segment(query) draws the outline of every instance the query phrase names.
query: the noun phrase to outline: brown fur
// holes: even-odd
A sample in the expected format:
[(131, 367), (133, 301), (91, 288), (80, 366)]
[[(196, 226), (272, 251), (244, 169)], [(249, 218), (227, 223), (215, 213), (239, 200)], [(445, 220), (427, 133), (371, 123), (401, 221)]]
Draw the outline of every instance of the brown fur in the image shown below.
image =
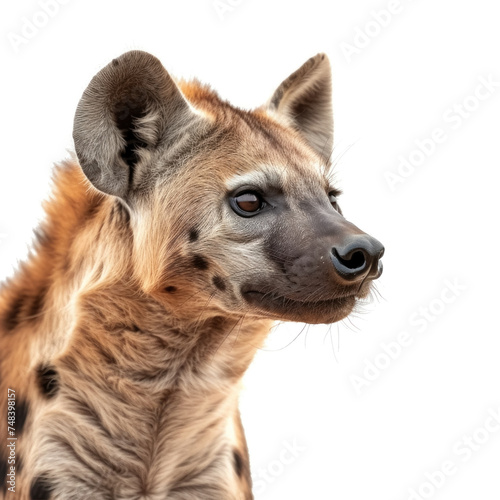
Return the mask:
[[(26, 420), (22, 429), (16, 429), (16, 494), (0, 488), (0, 498), (107, 499), (187, 499), (252, 499), (248, 452), (238, 410), (240, 380), (275, 319), (295, 319), (293, 308), (280, 314), (243, 305), (239, 288), (242, 278), (276, 273), (273, 262), (265, 262), (259, 240), (239, 232), (219, 202), (233, 176), (254, 172), (257, 166), (274, 166), (266, 175), (275, 176), (290, 199), (306, 199), (309, 193), (328, 190), (328, 162), (290, 121), (269, 106), (249, 113), (233, 107), (200, 83), (180, 81), (177, 87), (200, 115), (189, 123), (203, 122), (190, 137), (178, 141), (165, 162), (173, 166), (166, 177), (152, 148), (130, 151), (118, 161), (131, 166), (131, 193), (103, 194), (110, 182), (94, 187), (97, 164), (84, 140), (74, 137), (85, 176), (76, 158), (62, 163), (55, 170), (53, 196), (45, 205), (47, 218), (39, 230), (33, 253), (0, 291), (0, 415), (6, 415), (6, 389), (15, 389), (19, 419), (24, 404)], [(340, 298), (334, 314), (312, 308), (304, 319), (314, 322), (335, 321), (349, 313), (355, 301), (347, 298), (347, 283), (331, 285)], [(156, 136), (159, 111), (136, 119), (150, 125), (131, 138), (141, 148)], [(111, 72), (145, 60), (155, 75), (162, 71), (156, 62), (134, 53), (113, 63), (105, 71)], [(313, 283), (305, 293), (324, 301), (330, 293)], [(0, 436), (6, 436), (6, 418), (0, 418)], [(5, 463), (5, 448), (1, 447), (0, 463)], [(176, 92), (171, 82), (164, 92)], [(296, 85), (290, 81), (279, 93)], [(290, 295), (302, 293), (292, 285)], [(114, 138), (105, 154), (112, 154)], [(77, 131), (86, 125), (75, 122)]]

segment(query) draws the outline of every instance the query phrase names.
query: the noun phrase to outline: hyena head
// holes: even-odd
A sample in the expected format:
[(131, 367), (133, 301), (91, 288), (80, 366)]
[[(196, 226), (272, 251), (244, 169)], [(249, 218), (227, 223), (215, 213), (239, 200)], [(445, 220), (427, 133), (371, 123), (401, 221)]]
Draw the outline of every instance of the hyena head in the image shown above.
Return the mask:
[(310, 59), (278, 87), (267, 104), (253, 111), (243, 111), (222, 100), (209, 88), (196, 82), (174, 81), (155, 57), (141, 51), (131, 51), (114, 60), (96, 75), (84, 93), (76, 113), (74, 131), (76, 152), (85, 176), (98, 190), (119, 199), (129, 212), (133, 238), (133, 273), (143, 291), (155, 295), (174, 315), (183, 316), (223, 314), (314, 323), (332, 323), (351, 313), (357, 299), (368, 295), (371, 281), (381, 275), (382, 245), (343, 217), (337, 202), (338, 191), (329, 180), (330, 158), (333, 146), (330, 64), (323, 53)]

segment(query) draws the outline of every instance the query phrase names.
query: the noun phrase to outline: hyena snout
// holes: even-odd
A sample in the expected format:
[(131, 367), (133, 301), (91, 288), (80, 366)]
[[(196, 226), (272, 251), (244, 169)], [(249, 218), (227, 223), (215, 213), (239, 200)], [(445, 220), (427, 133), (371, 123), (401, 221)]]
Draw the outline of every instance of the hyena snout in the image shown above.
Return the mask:
[(343, 241), (332, 248), (331, 255), (331, 259), (336, 272), (342, 279), (349, 281), (360, 281), (367, 278), (372, 279), (378, 278), (382, 273), (382, 264), (381, 259), (384, 253), (384, 247), (377, 239), (367, 234), (361, 234), (348, 237)]

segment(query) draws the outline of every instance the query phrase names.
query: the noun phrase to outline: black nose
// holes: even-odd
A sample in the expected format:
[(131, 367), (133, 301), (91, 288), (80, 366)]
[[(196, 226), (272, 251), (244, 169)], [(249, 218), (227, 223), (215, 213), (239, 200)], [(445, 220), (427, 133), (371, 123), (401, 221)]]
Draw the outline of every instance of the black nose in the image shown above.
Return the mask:
[(338, 274), (343, 278), (349, 280), (356, 280), (368, 277), (375, 279), (379, 277), (382, 273), (382, 264), (380, 261), (384, 253), (384, 247), (379, 241), (368, 235), (364, 234), (351, 237), (343, 246), (333, 247), (331, 255), (333, 264)]

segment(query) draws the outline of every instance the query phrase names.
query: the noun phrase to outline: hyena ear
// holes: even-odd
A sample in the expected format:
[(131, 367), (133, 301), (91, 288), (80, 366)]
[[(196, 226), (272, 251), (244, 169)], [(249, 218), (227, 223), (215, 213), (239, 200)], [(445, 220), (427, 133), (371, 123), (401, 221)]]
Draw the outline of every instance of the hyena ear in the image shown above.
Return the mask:
[(325, 54), (318, 54), (311, 58), (285, 80), (281, 84), (276, 90), (267, 104), (268, 109), (284, 118), (286, 122), (301, 133), (312, 148), (321, 156), (328, 160), (331, 156), (333, 145), (332, 83), (331, 76), (331, 69), (329, 61)]
[(95, 187), (105, 193), (126, 198), (129, 191), (147, 179), (147, 159), (160, 144), (173, 144), (197, 116), (158, 59), (148, 53), (140, 51), (130, 51), (114, 60), (100, 71), (91, 81), (80, 100), (75, 114), (73, 135), (77, 157), (84, 173)]

